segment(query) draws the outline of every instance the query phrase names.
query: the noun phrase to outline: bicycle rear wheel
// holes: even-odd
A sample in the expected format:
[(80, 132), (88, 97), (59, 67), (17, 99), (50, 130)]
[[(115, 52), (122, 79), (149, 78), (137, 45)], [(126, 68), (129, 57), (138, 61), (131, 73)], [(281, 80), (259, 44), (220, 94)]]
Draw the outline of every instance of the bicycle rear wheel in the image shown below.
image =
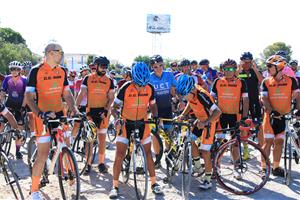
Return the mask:
[(71, 150), (67, 147), (63, 147), (63, 148), (59, 156), (58, 169), (58, 177), (60, 189), (62, 197), (64, 200), (75, 199), (79, 199), (80, 191), (80, 182), (79, 173), (76, 161), (74, 156)]
[[(3, 141), (4, 143), (2, 144), (2, 148), (6, 155), (7, 156), (9, 156), (10, 151), (12, 142), (12, 134), (14, 133), (10, 132), (8, 133), (7, 133), (4, 141)], [(11, 126), (7, 123), (6, 123), (3, 131), (5, 132), (10, 130), (11, 128)]]
[[(218, 182), (222, 187), (231, 192), (235, 194), (242, 195), (248, 195), (256, 192), (260, 190), (266, 183), (269, 177), (270, 173), (270, 162), (265, 153), (257, 144), (249, 140), (238, 142), (237, 139), (233, 139), (222, 145), (217, 152), (214, 162), (214, 171)], [(237, 155), (239, 159), (235, 161), (232, 160), (232, 149), (237, 147), (240, 148), (244, 147), (247, 143), (250, 154), (250, 159), (244, 160), (239, 158), (243, 158), (243, 151), (238, 151)], [(262, 168), (261, 163), (261, 157), (266, 161), (266, 165), (265, 169)], [(241, 156), (239, 152), (242, 152)]]
[(27, 150), (28, 151), (27, 162), (29, 167), (30, 175), (31, 175), (32, 168), (35, 157), (33, 157), (33, 155), (37, 148), (36, 143), (36, 138), (34, 135), (33, 138), (32, 136), (28, 142), (27, 147), (28, 147)]
[(137, 145), (136, 149), (133, 153), (132, 158), (133, 165), (134, 183), (136, 195), (137, 199), (142, 200), (146, 199), (148, 188), (148, 177), (147, 160), (145, 151), (143, 146), (141, 145)]
[[(9, 199), (24, 199), (24, 198), (18, 179), (19, 181), (19, 179), (12, 166), (5, 153), (6, 152), (1, 151), (0, 158), (0, 166), (1, 166), (0, 170), (0, 174), (3, 174), (5, 181), (6, 184), (4, 186), (3, 183), (0, 187), (1, 194), (0, 193), (0, 198)], [(4, 196), (1, 197), (1, 195), (4, 195)], [(10, 188), (11, 190), (7, 189)], [(9, 186), (9, 187), (6, 186), (10, 185)]]
[(183, 168), (179, 171), (181, 171), (182, 179), (182, 198), (185, 199), (189, 199), (190, 185), (191, 181), (192, 169), (192, 160), (191, 143), (189, 142), (187, 143), (186, 143), (184, 148), (183, 151), (183, 158), (181, 168)]
[(292, 157), (292, 149), (291, 138), (287, 133), (285, 137), (284, 150), (284, 167), (285, 171), (284, 175), (285, 177), (285, 181), (286, 185), (289, 185), (291, 180), (291, 173)]
[(110, 123), (108, 127), (107, 132), (108, 138), (110, 142), (114, 142), (114, 141), (116, 138), (116, 131), (113, 123)]
[(158, 143), (158, 145), (159, 149), (154, 150), (153, 141), (152, 144), (151, 150), (154, 163), (155, 166), (160, 163), (161, 159), (163, 155), (163, 149), (164, 151), (162, 139), (161, 138), (157, 131), (151, 130), (152, 134)]

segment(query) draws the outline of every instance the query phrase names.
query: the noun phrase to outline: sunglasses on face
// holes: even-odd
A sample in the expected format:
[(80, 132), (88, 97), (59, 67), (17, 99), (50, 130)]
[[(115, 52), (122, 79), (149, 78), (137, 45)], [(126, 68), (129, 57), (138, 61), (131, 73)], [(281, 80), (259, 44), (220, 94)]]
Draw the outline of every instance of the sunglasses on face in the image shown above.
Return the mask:
[(271, 68), (275, 66), (276, 65), (270, 64), (265, 65), (268, 67), (266, 68)]
[(99, 65), (100, 68), (104, 69), (108, 69), (108, 65)]
[(64, 52), (61, 50), (51, 50), (57, 52), (62, 55), (64, 55)]
[(223, 68), (223, 70), (228, 72), (229, 70), (231, 72), (236, 71), (236, 68)]
[(21, 71), (21, 69), (19, 68), (10, 68), (10, 71)]

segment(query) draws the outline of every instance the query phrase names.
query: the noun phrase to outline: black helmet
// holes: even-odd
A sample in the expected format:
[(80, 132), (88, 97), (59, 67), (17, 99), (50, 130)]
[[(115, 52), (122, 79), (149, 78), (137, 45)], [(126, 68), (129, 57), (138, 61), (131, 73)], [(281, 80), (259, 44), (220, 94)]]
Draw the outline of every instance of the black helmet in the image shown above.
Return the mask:
[(152, 65), (156, 63), (163, 62), (163, 58), (159, 55), (155, 55), (151, 57), (150, 60), (150, 64)]
[(226, 67), (227, 66), (232, 66), (236, 68), (237, 68), (237, 64), (235, 60), (229, 59), (227, 59), (223, 64), (222, 68)]
[(241, 54), (240, 60), (249, 60), (247, 59), (252, 60), (253, 60), (253, 55), (249, 52), (245, 52)]
[(283, 50), (280, 50), (276, 52), (275, 55), (279, 55), (285, 58), (287, 57), (287, 52)]
[(110, 62), (104, 55), (104, 57), (100, 56), (101, 57), (96, 57), (93, 63), (94, 65), (103, 66), (107, 66), (111, 63)]
[(193, 60), (192, 62), (191, 60), (191, 65), (197, 65), (199, 63), (195, 60)]
[(298, 65), (298, 61), (296, 60), (291, 60), (290, 63), (290, 65), (294, 64)]
[(209, 60), (207, 59), (202, 59), (199, 63), (199, 65), (209, 65)]
[(179, 66), (181, 66), (179, 67), (186, 66), (190, 65), (190, 61), (186, 59), (184, 59), (180, 62)]

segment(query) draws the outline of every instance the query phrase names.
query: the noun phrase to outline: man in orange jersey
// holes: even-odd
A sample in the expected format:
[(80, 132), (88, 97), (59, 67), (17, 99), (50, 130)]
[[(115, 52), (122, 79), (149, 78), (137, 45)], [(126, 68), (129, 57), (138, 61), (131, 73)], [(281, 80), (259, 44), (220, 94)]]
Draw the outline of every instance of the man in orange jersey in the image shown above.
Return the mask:
[[(104, 162), (105, 162), (106, 135), (108, 126), (108, 118), (110, 114), (111, 106), (114, 99), (114, 89), (115, 87), (112, 80), (106, 74), (107, 69), (110, 63), (110, 61), (105, 57), (99, 56), (94, 61), (94, 65), (97, 67), (96, 72), (89, 75), (85, 77), (81, 86), (81, 89), (76, 100), (76, 105), (79, 106), (84, 96), (87, 96), (87, 106), (86, 110), (87, 116), (91, 118), (97, 127), (98, 143), (98, 168), (100, 173), (107, 173), (107, 168)], [(85, 174), (89, 173), (91, 169), (91, 159), (87, 159), (89, 160), (88, 166), (86, 168)], [(92, 152), (90, 155), (92, 156)]]
[[(43, 120), (50, 118), (54, 119), (63, 116), (63, 111), (62, 98), (64, 98), (70, 109), (74, 114), (78, 114), (74, 99), (69, 88), (66, 71), (60, 65), (64, 53), (61, 46), (55, 43), (49, 43), (45, 49), (45, 58), (44, 62), (33, 68), (30, 72), (25, 95), (27, 104), (34, 114), (36, 139), (38, 152), (32, 171), (32, 178), (31, 195), (32, 199), (37, 200), (42, 199), (39, 190), (40, 177), (43, 171), (45, 162), (48, 157), (51, 137), (49, 131), (43, 134)], [(53, 125), (52, 128), (56, 128), (59, 124), (57, 126)], [(35, 100), (35, 96), (37, 96), (37, 103)]]
[[(299, 91), (296, 80), (293, 78), (283, 74), (282, 71), (286, 65), (286, 59), (279, 55), (273, 55), (267, 59), (266, 64), (270, 76), (264, 79), (261, 86), (261, 91), (262, 101), (264, 108), (265, 112), (263, 118), (263, 132), (265, 141), (263, 147), (263, 148), (269, 158), (271, 148), (274, 144), (273, 155), (273, 164), (272, 175), (277, 176), (284, 177), (284, 170), (279, 165), (281, 157), (282, 151), (282, 147), (285, 136), (285, 132), (286, 124), (285, 115), (289, 113), (291, 109), (292, 100), (295, 99), (297, 100), (297, 108), (298, 110), (296, 114), (297, 118), (300, 119), (300, 111)], [(263, 169), (265, 167), (265, 163), (263, 161), (262, 165)]]

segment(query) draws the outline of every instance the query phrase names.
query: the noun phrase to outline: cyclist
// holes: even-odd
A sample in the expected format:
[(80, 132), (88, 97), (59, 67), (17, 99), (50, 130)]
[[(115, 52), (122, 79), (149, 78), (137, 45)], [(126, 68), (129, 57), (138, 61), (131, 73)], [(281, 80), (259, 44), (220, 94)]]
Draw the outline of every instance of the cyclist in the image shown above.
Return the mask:
[[(259, 71), (258, 72), (257, 66), (254, 60), (253, 59), (253, 55), (249, 52), (244, 52), (240, 57), (240, 63), (238, 67), (238, 71), (239, 73), (238, 77), (244, 80), (246, 83), (248, 91), (249, 103), (249, 109), (251, 117), (253, 120), (260, 121), (262, 118), (262, 112), (259, 97), (259, 87), (263, 79), (263, 77)], [(259, 143), (261, 147), (264, 140), (261, 128), (258, 134)], [(244, 148), (244, 159), (248, 159), (249, 157), (249, 152), (248, 154), (247, 148)]]
[[(241, 121), (241, 111), (242, 113), (242, 118), (245, 119), (248, 117), (249, 107), (249, 102), (247, 88), (245, 81), (236, 77), (237, 65), (236, 61), (232, 60), (233, 59), (228, 59), (223, 63), (222, 68), (224, 72), (224, 77), (220, 78), (217, 78), (213, 84), (211, 94), (215, 99), (219, 108), (221, 109), (222, 113), (219, 121), (218, 126), (223, 129), (230, 127), (235, 127), (237, 121)], [(238, 160), (238, 155), (237, 148), (233, 148), (232, 155), (234, 161)], [(215, 138), (221, 139), (225, 138), (225, 133), (217, 133)], [(236, 179), (240, 179), (241, 175), (239, 171), (235, 169), (234, 176)]]
[(209, 66), (209, 60), (207, 59), (202, 59), (199, 63), (200, 67), (202, 71), (202, 78), (206, 83), (208, 87), (209, 92), (211, 89), (211, 87), (214, 81), (218, 76), (217, 71), (213, 69)]
[(113, 80), (114, 86), (117, 87), (117, 80), (115, 79), (116, 73), (116, 71), (115, 70), (111, 70), (109, 73), (109, 77)]
[[(153, 86), (149, 84), (150, 78), (150, 72), (148, 67), (145, 63), (141, 62), (136, 62), (133, 67), (132, 72), (133, 81), (126, 82), (119, 91), (117, 96), (115, 99), (113, 107), (113, 112), (117, 112), (116, 111), (120, 105), (122, 108), (121, 118), (125, 121), (125, 125), (122, 128), (122, 134), (117, 136), (116, 141), (116, 151), (115, 160), (113, 168), (113, 186), (111, 191), (109, 195), (111, 199), (112, 198), (117, 198), (118, 194), (119, 174), (120, 176), (122, 162), (125, 157), (127, 148), (129, 144), (129, 138), (131, 133), (134, 128), (131, 124), (126, 124), (127, 121), (131, 122), (138, 121), (142, 121), (147, 120), (147, 111), (149, 106), (154, 118), (157, 117), (157, 108), (154, 96), (154, 90)], [(160, 186), (156, 181), (155, 171), (154, 164), (151, 153), (151, 140), (149, 124), (145, 124), (139, 128), (141, 136), (141, 141), (144, 146), (145, 151), (147, 158), (148, 172), (149, 170), (152, 191), (156, 194), (161, 194), (162, 190)]]
[(292, 60), (291, 62), (290, 60), (290, 65), (292, 70), (294, 71), (295, 75), (296, 78), (300, 89), (300, 71), (298, 71), (298, 61), (296, 60)]
[(27, 77), (31, 68), (32, 68), (32, 64), (31, 61), (26, 61), (23, 63), (23, 67), (21, 73), (23, 76)]
[(75, 70), (71, 70), (69, 71), (68, 82), (69, 86), (72, 93), (74, 96), (75, 81), (76, 83), (77, 72)]
[(119, 90), (122, 86), (122, 85), (128, 81), (131, 81), (132, 79), (131, 68), (127, 67), (123, 67), (125, 68), (122, 68), (121, 76), (124, 78), (119, 81), (117, 89)]
[(191, 71), (194, 73), (200, 75), (198, 74), (202, 75), (201, 71), (198, 69), (198, 62), (196, 60), (192, 60), (194, 61), (191, 61)]
[[(100, 173), (107, 173), (107, 168), (105, 164), (106, 137), (108, 125), (108, 119), (110, 114), (111, 106), (113, 102), (114, 96), (114, 86), (113, 82), (106, 74), (110, 61), (105, 57), (100, 57), (96, 57), (93, 64), (97, 67), (97, 71), (85, 77), (81, 86), (81, 89), (76, 100), (76, 105), (79, 106), (84, 96), (87, 96), (87, 106), (86, 111), (87, 115), (91, 118), (97, 127), (98, 142), (98, 169)], [(88, 165), (86, 168), (85, 174), (88, 174), (90, 172), (92, 163), (88, 163)], [(93, 159), (89, 159), (90, 162)], [(92, 152), (90, 155), (92, 156)]]
[[(279, 166), (281, 157), (282, 151), (283, 142), (285, 137), (285, 115), (290, 112), (292, 99), (297, 99), (297, 107), (298, 111), (296, 114), (299, 118), (300, 114), (300, 107), (299, 90), (295, 79), (286, 75), (284, 75), (282, 71), (286, 65), (286, 59), (279, 55), (274, 55), (269, 57), (266, 61), (266, 65), (268, 69), (270, 76), (264, 79), (262, 83), (261, 90), (262, 101), (265, 111), (263, 119), (263, 132), (265, 141), (264, 142), (263, 148), (269, 158), (271, 148), (274, 144), (273, 155), (273, 162), (272, 175), (277, 176), (284, 177), (284, 170)], [(265, 168), (265, 163), (263, 162), (261, 167)]]
[(202, 170), (198, 148), (195, 142), (197, 138), (202, 137), (200, 148), (202, 157), (203, 157), (205, 165), (205, 175), (203, 180), (200, 184), (199, 187), (203, 189), (207, 189), (211, 188), (212, 165), (210, 149), (214, 141), (216, 121), (222, 113), (216, 104), (215, 104), (212, 96), (204, 89), (200, 85), (195, 85), (195, 80), (190, 76), (184, 75), (179, 78), (177, 86), (176, 91), (188, 101), (188, 103), (184, 110), (178, 117), (178, 120), (189, 114), (190, 111), (192, 110), (196, 118), (195, 126), (192, 132), (192, 154), (194, 165), (194, 172), (201, 173)]
[[(150, 58), (150, 64), (153, 70), (153, 71), (150, 76), (150, 83), (153, 85), (154, 89), (154, 95), (158, 109), (158, 117), (161, 118), (173, 119), (172, 104), (172, 96), (175, 96), (175, 92), (176, 82), (174, 76), (171, 72), (166, 72), (164, 69), (164, 65), (163, 58), (159, 55), (155, 55)], [(171, 130), (171, 126), (170, 122), (163, 121), (165, 131), (167, 132)], [(159, 147), (158, 141), (155, 139), (153, 141), (154, 147), (156, 150), (158, 146)], [(166, 150), (170, 149), (169, 148), (168, 144), (166, 142), (165, 144)], [(155, 167), (160, 167), (160, 163), (159, 165)]]
[[(31, 198), (35, 200), (42, 199), (39, 190), (40, 177), (43, 171), (44, 165), (49, 153), (51, 136), (48, 129), (44, 135), (43, 130), (43, 120), (50, 118), (54, 119), (63, 116), (62, 107), (62, 96), (67, 103), (69, 107), (74, 114), (78, 113), (75, 103), (68, 84), (66, 71), (60, 65), (64, 53), (61, 46), (56, 43), (51, 43), (46, 46), (44, 51), (45, 55), (45, 59), (44, 62), (33, 68), (30, 72), (26, 90), (26, 100), (27, 104), (34, 113), (35, 127), (37, 146), (38, 151), (36, 159), (33, 166), (32, 173)], [(52, 125), (52, 128), (56, 128), (60, 124)], [(38, 97), (35, 103), (35, 93)]]
[[(9, 67), (11, 74), (5, 77), (4, 81), (3, 81), (1, 90), (2, 92), (2, 96), (8, 94), (8, 97), (5, 103), (5, 105), (14, 115), (15, 119), (16, 119), (19, 126), (20, 130), (23, 129), (24, 122), (23, 120), (22, 113), (25, 109), (25, 105), (26, 105), (24, 97), (27, 79), (20, 74), (22, 67), (21, 63), (17, 61), (14, 61), (9, 64)], [(20, 148), (22, 144), (24, 141), (18, 140), (16, 140), (16, 158), (18, 159), (22, 159), (23, 157), (22, 153), (20, 152)]]
[(89, 67), (91, 71), (91, 73), (96, 73), (97, 69), (97, 68), (94, 64), (93, 62), (89, 64)]
[(173, 73), (174, 77), (179, 73), (181, 72), (178, 70), (178, 65), (176, 61), (174, 61), (170, 62), (171, 73), (172, 72)]

